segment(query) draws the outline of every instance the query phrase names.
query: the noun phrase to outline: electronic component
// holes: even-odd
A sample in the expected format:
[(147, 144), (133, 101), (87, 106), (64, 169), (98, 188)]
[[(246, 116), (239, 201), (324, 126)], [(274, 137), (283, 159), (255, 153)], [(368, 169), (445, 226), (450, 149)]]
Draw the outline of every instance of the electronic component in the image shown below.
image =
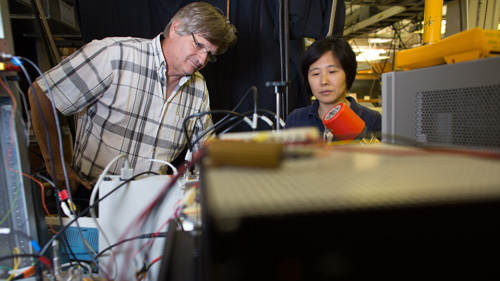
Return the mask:
[[(98, 222), (101, 228), (99, 235), (99, 252), (121, 241), (142, 235), (162, 232), (166, 232), (170, 219), (174, 218), (177, 208), (182, 208), (179, 204), (184, 194), (183, 185), (177, 181), (166, 194), (164, 189), (169, 183), (171, 179), (168, 175), (146, 177), (131, 181), (106, 197), (102, 198), (124, 182), (118, 176), (110, 176), (99, 185), (99, 197), (104, 199), (99, 204), (99, 215)], [(133, 240), (115, 247), (110, 251), (103, 253), (99, 260), (102, 267), (111, 276), (115, 271), (118, 275), (118, 279), (135, 279), (136, 273), (141, 270), (143, 260), (147, 259), (149, 263), (161, 256), (165, 242), (165, 236), (154, 238)], [(160, 263), (156, 263), (148, 271), (148, 276), (157, 276)], [(151, 205), (159, 197), (163, 198), (163, 203), (155, 208)], [(148, 216), (152, 216), (150, 220), (144, 223)], [(155, 209), (155, 213), (148, 213)], [(137, 245), (143, 245), (143, 249)], [(118, 268), (115, 268), (115, 260)]]

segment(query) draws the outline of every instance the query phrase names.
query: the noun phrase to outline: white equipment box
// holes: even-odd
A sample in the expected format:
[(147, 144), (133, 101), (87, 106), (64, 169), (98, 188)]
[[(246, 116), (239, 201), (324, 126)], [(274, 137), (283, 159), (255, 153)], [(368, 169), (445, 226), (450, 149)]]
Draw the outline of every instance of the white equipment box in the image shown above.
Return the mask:
[[(104, 197), (124, 182), (117, 176), (111, 176), (108, 180), (104, 180), (99, 187), (99, 198), (104, 198), (98, 205), (99, 217), (98, 221), (101, 228), (99, 232), (99, 248), (100, 252), (112, 245), (142, 235), (167, 231), (169, 220), (174, 216), (177, 205), (184, 195), (183, 186), (177, 182), (167, 191), (165, 190), (170, 181), (170, 176), (152, 176), (132, 181), (119, 188), (107, 197)], [(166, 237), (134, 239), (112, 248), (113, 252), (107, 250), (99, 259), (100, 266), (112, 279), (125, 280), (136, 280), (135, 273), (145, 266), (151, 266), (147, 272), (147, 280), (156, 280), (161, 261), (150, 264), (162, 256)], [(162, 198), (156, 207), (152, 205), (158, 198)]]

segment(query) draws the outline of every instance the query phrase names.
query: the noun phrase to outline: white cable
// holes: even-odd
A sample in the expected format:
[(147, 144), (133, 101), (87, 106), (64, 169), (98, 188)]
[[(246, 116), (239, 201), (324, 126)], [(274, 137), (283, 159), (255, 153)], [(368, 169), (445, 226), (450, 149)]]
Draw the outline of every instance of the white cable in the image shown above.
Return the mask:
[(154, 159), (147, 159), (146, 161), (162, 163), (168, 165), (172, 170), (174, 174), (174, 176), (177, 175), (178, 171), (177, 171), (176, 167), (169, 162), (164, 160)]
[(257, 129), (257, 124), (259, 115), (256, 113), (253, 114), (253, 119), (252, 128), (253, 130)]
[[(79, 265), (80, 264), (83, 267), (90, 273), (92, 273), (92, 270), (90, 265), (84, 262), (80, 261)], [(74, 265), (70, 263), (63, 263), (65, 264), (61, 264), (61, 268), (74, 268)]]
[(280, 120), (280, 123), (283, 128), (287, 127), (286, 126), (285, 122), (282, 118), (278, 119)]
[(274, 122), (267, 117), (268, 116), (262, 115), (258, 117), (262, 118), (260, 119), (266, 122), (272, 129), (274, 124), (275, 123), (272, 123)]
[[(95, 202), (95, 198), (97, 197), (98, 190), (101, 183), (109, 170), (113, 164), (121, 158), (125, 158), (125, 162), (126, 166), (129, 166), (129, 161), (126, 154), (121, 154), (110, 161), (104, 169), (100, 175), (93, 189), (91, 194), (89, 206), (93, 206)], [(90, 214), (99, 231), (103, 236), (108, 246), (112, 246), (107, 236), (103, 230), (100, 226), (96, 218), (94, 208), (90, 208)], [(110, 249), (112, 258), (115, 266), (114, 276), (116, 279), (117, 270), (118, 266), (117, 265), (116, 258), (112, 248)]]
[(244, 119), (245, 122), (252, 128), (253, 128), (253, 123), (251, 119), (245, 116)]
[(61, 205), (60, 203), (61, 208), (66, 216), (71, 220), (75, 219), (74, 218), (74, 216), (67, 204), (65, 202), (61, 202)]

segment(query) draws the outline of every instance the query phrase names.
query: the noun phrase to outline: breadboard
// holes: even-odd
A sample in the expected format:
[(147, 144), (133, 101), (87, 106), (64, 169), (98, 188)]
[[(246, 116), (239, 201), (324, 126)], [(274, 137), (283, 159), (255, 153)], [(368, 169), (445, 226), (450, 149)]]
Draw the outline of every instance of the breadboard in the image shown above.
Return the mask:
[(335, 147), (330, 151), (319, 152), (320, 156), (285, 160), (279, 169), (269, 169), (230, 167), (207, 167), (202, 175), (208, 213), (213, 217), (216, 225), (222, 229), (234, 225), (239, 220), (246, 217), (275, 216), (328, 212), (341, 212), (366, 209), (433, 204), (447, 204), (465, 201), (500, 200), (500, 161), (449, 153), (432, 152), (412, 147), (400, 147), (383, 144), (375, 144), (366, 146), (345, 146)]

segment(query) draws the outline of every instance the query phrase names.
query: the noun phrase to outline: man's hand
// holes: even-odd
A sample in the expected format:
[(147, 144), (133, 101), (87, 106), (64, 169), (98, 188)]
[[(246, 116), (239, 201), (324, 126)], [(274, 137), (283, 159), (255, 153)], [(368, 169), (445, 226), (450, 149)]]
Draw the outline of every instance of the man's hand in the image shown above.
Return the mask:
[[(75, 173), (71, 166), (67, 163), (65, 163), (66, 170), (71, 191), (72, 194), (75, 194), (79, 185), (84, 186), (87, 190), (91, 190), (92, 188), (91, 184), (85, 180), (80, 177), (77, 173)], [(56, 185), (59, 190), (66, 189), (66, 183), (63, 171), (62, 170), (56, 171), (56, 177), (55, 175), (56, 181)]]

